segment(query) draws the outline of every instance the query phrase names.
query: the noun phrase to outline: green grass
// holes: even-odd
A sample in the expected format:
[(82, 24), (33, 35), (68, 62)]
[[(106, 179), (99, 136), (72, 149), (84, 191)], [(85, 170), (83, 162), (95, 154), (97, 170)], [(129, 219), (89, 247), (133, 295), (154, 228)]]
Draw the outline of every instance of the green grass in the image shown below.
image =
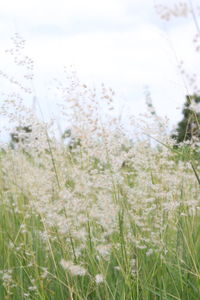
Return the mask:
[[(182, 176), (178, 166), (185, 162), (168, 153), (168, 157), (155, 149), (150, 152), (151, 162), (140, 162), (138, 166), (134, 159), (134, 169), (130, 166), (122, 167), (119, 171), (123, 182), (117, 182), (114, 173), (110, 188), (90, 186), (89, 190), (86, 194), (81, 190), (73, 195), (82, 202), (86, 201), (87, 205), (78, 211), (70, 220), (74, 220), (73, 228), (79, 230), (84, 229), (84, 242), (75, 235), (73, 231), (65, 231), (61, 233), (59, 225), (49, 223), (52, 217), (47, 217), (47, 206), (44, 212), (41, 208), (37, 209), (33, 205), (35, 193), (33, 197), (34, 184), (39, 184), (40, 180), (36, 178), (28, 188), (28, 181), (19, 189), (19, 182), (8, 181), (12, 176), (8, 173), (1, 172), (0, 219), (0, 299), (33, 299), (114, 300), (152, 300), (163, 299), (198, 300), (200, 295), (200, 236), (199, 199), (199, 185), (192, 168), (184, 167), (184, 177), (172, 186), (174, 180), (170, 182), (172, 174)], [(109, 226), (104, 228), (98, 217), (91, 216), (94, 204), (101, 205), (99, 195), (106, 192), (111, 197), (117, 212), (114, 223), (114, 229), (108, 234)], [(47, 190), (52, 192), (52, 196), (48, 203), (50, 209), (57, 206), (57, 199), (59, 192), (56, 188), (56, 179), (60, 179), (60, 186), (73, 193), (78, 183), (68, 175), (62, 184), (58, 157), (54, 156), (56, 166), (58, 171), (57, 178), (53, 177), (52, 185)], [(74, 275), (60, 264), (62, 259), (84, 267), (87, 273), (83, 276)], [(86, 166), (79, 166), (79, 160), (75, 163), (70, 161), (65, 151), (65, 162), (68, 166), (68, 174), (70, 168), (80, 168), (86, 175), (89, 171)], [(32, 165), (38, 173), (37, 165), (23, 154), (24, 164), (23, 171)], [(176, 208), (164, 209), (163, 204), (167, 205), (171, 188), (172, 190), (171, 202), (179, 204)], [(109, 253), (102, 256), (98, 250), (98, 244), (109, 245)], [(63, 208), (54, 216), (61, 216), (68, 220), (69, 211)], [(2, 168), (7, 163), (10, 154), (5, 153), (1, 159)], [(102, 274), (104, 281), (98, 284), (94, 281), (97, 274)], [(142, 202), (144, 197), (153, 198), (152, 202)], [(79, 225), (78, 220), (79, 215), (85, 216)], [(189, 200), (197, 201), (196, 205), (188, 204)], [(166, 192), (161, 195), (156, 187)], [(15, 163), (18, 164), (16, 156), (12, 156)], [(48, 172), (54, 172), (53, 168), (44, 172)], [(28, 176), (34, 176), (27, 171)], [(145, 187), (149, 181), (150, 187)], [(107, 172), (105, 166), (103, 173)], [(132, 189), (130, 194), (128, 188)], [(91, 199), (88, 203), (87, 197)], [(133, 198), (131, 193), (135, 193)], [(164, 162), (161, 161), (164, 156)]]

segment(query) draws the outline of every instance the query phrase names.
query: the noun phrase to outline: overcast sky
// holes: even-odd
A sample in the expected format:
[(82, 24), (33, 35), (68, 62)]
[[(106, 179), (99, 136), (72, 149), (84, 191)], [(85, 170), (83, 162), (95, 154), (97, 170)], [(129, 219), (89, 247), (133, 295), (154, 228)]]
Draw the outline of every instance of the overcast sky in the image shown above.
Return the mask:
[[(0, 1), (0, 69), (15, 74), (15, 69), (11, 60), (5, 58), (4, 50), (11, 46), (10, 39), (16, 31), (26, 40), (26, 54), (33, 58), (36, 66), (34, 84), (37, 96), (45, 113), (55, 112), (55, 101), (48, 89), (52, 84), (52, 79), (57, 77), (62, 79), (63, 67), (73, 65), (82, 81), (92, 86), (99, 86), (102, 82), (116, 90), (120, 110), (122, 106), (134, 115), (145, 110), (144, 86), (148, 86), (152, 95), (152, 99), (157, 111), (160, 115), (169, 117), (171, 124), (175, 124), (181, 118), (181, 112), (178, 108), (182, 107), (187, 90), (177, 68), (177, 60), (183, 60), (189, 73), (197, 72), (198, 56), (195, 52), (192, 41), (195, 34), (195, 28), (191, 18), (176, 18), (169, 22), (161, 21), (154, 9), (153, 0), (51, 0), (15, 0)], [(7, 85), (0, 77), (1, 87), (5, 91)], [(177, 0), (171, 1), (160, 0), (156, 2), (172, 4)]]

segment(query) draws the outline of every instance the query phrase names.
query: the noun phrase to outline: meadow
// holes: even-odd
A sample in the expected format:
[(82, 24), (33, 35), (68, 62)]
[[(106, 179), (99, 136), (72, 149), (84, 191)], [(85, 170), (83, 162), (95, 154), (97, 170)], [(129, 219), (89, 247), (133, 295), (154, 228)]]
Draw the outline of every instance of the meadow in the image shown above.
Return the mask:
[[(6, 144), (2, 142), (0, 146), (0, 300), (20, 300), (25, 299), (42, 300), (200, 300), (200, 192), (199, 139), (193, 139), (177, 144), (170, 134), (166, 119), (159, 118), (154, 110), (151, 99), (147, 99), (147, 113), (138, 119), (127, 117), (125, 128), (115, 113), (114, 90), (103, 85), (97, 90), (89, 87), (76, 78), (75, 73), (69, 76), (67, 86), (60, 84), (58, 88), (62, 95), (61, 119), (66, 118), (66, 132), (58, 137), (55, 120), (44, 121), (38, 113), (24, 105), (23, 99), (35, 93), (32, 87), (34, 62), (23, 53), (25, 41), (16, 34), (13, 39), (14, 48), (7, 51), (19, 69), (25, 69), (23, 84), (1, 71), (0, 76), (16, 87), (10, 91), (0, 106), (0, 116), (8, 121), (11, 140)], [(162, 5), (155, 6), (161, 18), (168, 21), (172, 17), (187, 17), (191, 12), (199, 33), (199, 28), (195, 13), (183, 2), (172, 10)], [(193, 79), (183, 70), (179, 71), (194, 85)], [(199, 131), (198, 117), (196, 127)], [(4, 134), (5, 126), (0, 132)]]
[[(17, 135), (18, 139), (14, 144), (2, 147), (0, 161), (0, 299), (15, 299), (110, 300), (148, 300), (163, 299), (198, 300), (200, 293), (200, 241), (199, 236), (200, 228), (199, 163), (198, 144), (186, 143), (177, 147), (165, 130), (165, 125), (156, 115), (149, 112), (149, 121), (143, 123), (142, 128), (132, 121), (132, 126), (137, 129), (134, 141), (126, 134), (118, 120), (109, 114), (112, 106), (114, 92), (102, 86), (102, 97), (104, 112), (103, 119), (94, 93), (85, 85), (77, 86), (69, 92), (71, 107), (70, 114), (73, 120), (70, 130), (68, 144), (52, 135), (51, 126), (37, 118), (33, 112), (27, 110), (18, 103), (15, 116), (20, 115), (24, 123), (32, 126), (28, 133), (18, 128)], [(8, 102), (3, 114), (8, 113), (8, 105), (12, 104), (11, 114), (13, 117), (13, 103)]]

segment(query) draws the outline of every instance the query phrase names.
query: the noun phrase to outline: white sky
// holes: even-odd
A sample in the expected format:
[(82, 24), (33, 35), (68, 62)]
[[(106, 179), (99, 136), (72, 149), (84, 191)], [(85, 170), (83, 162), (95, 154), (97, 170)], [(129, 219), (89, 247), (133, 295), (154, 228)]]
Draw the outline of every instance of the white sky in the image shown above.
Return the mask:
[[(15, 0), (0, 1), (0, 69), (4, 71), (8, 70), (15, 75), (15, 69), (10, 60), (5, 59), (3, 51), (10, 46), (10, 39), (16, 31), (26, 39), (26, 54), (33, 58), (36, 66), (36, 77), (34, 83), (37, 95), (45, 113), (55, 112), (55, 100), (47, 88), (52, 86), (52, 78), (62, 78), (63, 67), (73, 65), (76, 69), (81, 80), (92, 85), (98, 86), (103, 82), (115, 90), (119, 99), (119, 109), (125, 106), (128, 111), (137, 114), (145, 110), (144, 86), (148, 85), (152, 95), (152, 99), (157, 111), (160, 115), (169, 117), (171, 124), (175, 124), (181, 117), (181, 111), (176, 108), (183, 106), (184, 96), (187, 92), (177, 68), (176, 54), (179, 60), (184, 60), (188, 72), (197, 72), (198, 56), (194, 51), (193, 38), (195, 34), (195, 28), (191, 19), (182, 18), (168, 22), (161, 21), (154, 11), (153, 0), (47, 0)], [(175, 3), (176, 1), (157, 0), (161, 3)], [(1, 87), (5, 90), (6, 84), (2, 82)]]

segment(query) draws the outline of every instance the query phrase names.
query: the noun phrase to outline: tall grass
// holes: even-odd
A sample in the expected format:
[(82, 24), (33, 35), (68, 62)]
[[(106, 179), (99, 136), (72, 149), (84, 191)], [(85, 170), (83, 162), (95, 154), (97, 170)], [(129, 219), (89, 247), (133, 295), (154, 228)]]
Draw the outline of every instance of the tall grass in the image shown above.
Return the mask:
[[(71, 136), (68, 144), (54, 137), (52, 124), (39, 121), (35, 113), (26, 108), (18, 93), (9, 94), (0, 109), (0, 114), (5, 116), (20, 127), (29, 126), (29, 132), (18, 131), (18, 144), (4, 146), (0, 153), (0, 299), (19, 300), (23, 299), (80, 300), (197, 300), (200, 296), (200, 184), (199, 152), (197, 145), (185, 145), (174, 147), (175, 142), (166, 134), (165, 123), (155, 113), (149, 112), (149, 120), (130, 120), (129, 128), (134, 128), (134, 142), (125, 132), (120, 122), (110, 114), (114, 106), (114, 91), (102, 85), (99, 96), (95, 89), (91, 89), (73, 77), (68, 87), (59, 85), (63, 98), (67, 103), (62, 112), (63, 116), (70, 116)], [(25, 65), (27, 73), (26, 80), (33, 80), (33, 62), (23, 55), (18, 59), (14, 58), (19, 68)], [(24, 41), (16, 34), (14, 41), (17, 49), (8, 52), (13, 56), (17, 55), (24, 48)], [(171, 14), (176, 17), (174, 10), (168, 11), (164, 6), (157, 6), (162, 18), (169, 19)], [(16, 81), (14, 83), (20, 91), (30, 95), (33, 91), (28, 84), (24, 87)], [(178, 16), (188, 15), (186, 4), (180, 4)]]
[(83, 124), (83, 115), (81, 115), (80, 127), (76, 124), (74, 131), (80, 142), (71, 146), (62, 144), (45, 134), (45, 126), (36, 126), (41, 132), (36, 140), (34, 130), (13, 149), (7, 147), (1, 155), (0, 190), (0, 223), (0, 266), (1, 272), (0, 299), (92, 299), (124, 299), (128, 300), (143, 299), (198, 299), (200, 294), (200, 257), (199, 184), (197, 178), (199, 170), (195, 156), (189, 151), (182, 152), (177, 148), (173, 151), (172, 143), (167, 136), (159, 146), (151, 146), (147, 140), (131, 142), (117, 127), (112, 130), (104, 124), (96, 122), (96, 134), (91, 126), (93, 117)]

